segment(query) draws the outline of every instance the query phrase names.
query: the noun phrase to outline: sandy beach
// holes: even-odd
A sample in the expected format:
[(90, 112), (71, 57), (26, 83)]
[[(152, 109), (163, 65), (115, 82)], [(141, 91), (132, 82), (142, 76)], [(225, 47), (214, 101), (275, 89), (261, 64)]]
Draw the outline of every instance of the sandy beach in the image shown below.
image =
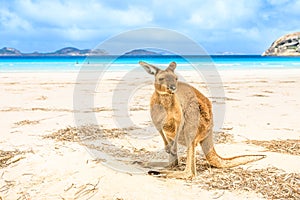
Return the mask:
[[(100, 86), (93, 87), (94, 83), (86, 79), (78, 81), (76, 72), (62, 73), (47, 72), (41, 73), (0, 73), (0, 117), (1, 121), (0, 158), (0, 200), (23, 199), (110, 199), (118, 200), (137, 199), (283, 199), (300, 199), (300, 129), (298, 112), (300, 112), (300, 69), (276, 70), (227, 70), (219, 71), (226, 97), (211, 97), (203, 80), (191, 72), (181, 72), (182, 77), (210, 98), (217, 109), (221, 99), (225, 101), (226, 112), (222, 128), (215, 133), (216, 150), (222, 156), (227, 157), (244, 154), (266, 154), (266, 159), (229, 169), (219, 169), (211, 168), (204, 159), (200, 145), (197, 150), (197, 166), (198, 176), (193, 180), (179, 180), (154, 177), (147, 174), (148, 170), (156, 168), (147, 165), (147, 161), (162, 162), (168, 161), (168, 156), (164, 151), (162, 140), (151, 124), (149, 112), (149, 101), (154, 88), (151, 83), (152, 77), (144, 73), (145, 85), (138, 87), (130, 97), (130, 102), (112, 101), (113, 95), (120, 90), (126, 92), (126, 88), (130, 88), (130, 83), (125, 82), (120, 85), (124, 72), (108, 72), (102, 78)], [(80, 104), (80, 99), (73, 92), (79, 90), (94, 99), (94, 104), (83, 104), (80, 109), (75, 106), (74, 101)], [(135, 125), (117, 124), (118, 120), (127, 119), (116, 110), (123, 105), (128, 105), (130, 120)], [(181, 148), (180, 166), (176, 170), (183, 170), (185, 162), (184, 147)], [(94, 116), (96, 121), (91, 120)]]

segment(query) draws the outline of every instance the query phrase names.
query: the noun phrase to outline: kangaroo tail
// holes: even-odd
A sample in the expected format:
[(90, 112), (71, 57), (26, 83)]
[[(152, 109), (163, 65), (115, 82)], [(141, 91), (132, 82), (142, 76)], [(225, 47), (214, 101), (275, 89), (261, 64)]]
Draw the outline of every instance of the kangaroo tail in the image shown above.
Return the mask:
[(265, 155), (243, 155), (227, 158), (223, 158), (217, 154), (214, 148), (213, 143), (212, 134), (209, 134), (201, 143), (202, 148), (207, 160), (208, 160), (209, 164), (215, 167), (220, 168), (228, 168), (233, 167), (251, 162), (257, 161), (266, 157)]
[(211, 151), (205, 154), (207, 161), (208, 159), (209, 164), (215, 167), (220, 168), (229, 168), (234, 167), (240, 165), (246, 164), (247, 163), (256, 161), (262, 159), (266, 157), (265, 155), (243, 155), (227, 158), (223, 158), (219, 156), (216, 152), (214, 148)]

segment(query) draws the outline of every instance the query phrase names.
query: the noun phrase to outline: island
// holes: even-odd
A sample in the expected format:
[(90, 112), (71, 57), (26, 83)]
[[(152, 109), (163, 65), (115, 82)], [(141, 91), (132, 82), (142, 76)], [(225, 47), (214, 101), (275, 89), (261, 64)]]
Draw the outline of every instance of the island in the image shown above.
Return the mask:
[(297, 32), (288, 34), (282, 36), (273, 42), (271, 46), (261, 55), (264, 56), (300, 56), (300, 32)]

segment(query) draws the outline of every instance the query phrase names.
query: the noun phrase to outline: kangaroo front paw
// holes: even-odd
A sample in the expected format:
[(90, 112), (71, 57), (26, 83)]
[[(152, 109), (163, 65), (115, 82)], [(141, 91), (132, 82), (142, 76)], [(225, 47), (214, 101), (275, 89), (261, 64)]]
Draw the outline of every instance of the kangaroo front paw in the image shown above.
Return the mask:
[(165, 144), (165, 149), (166, 153), (170, 154), (174, 156), (177, 155), (177, 147), (178, 146), (174, 145), (174, 141), (169, 142), (166, 146)]
[(165, 145), (165, 152), (169, 154), (171, 153), (170, 145), (168, 144), (169, 145)]
[(170, 154), (174, 156), (177, 156), (177, 146), (176, 145), (172, 145), (170, 148)]

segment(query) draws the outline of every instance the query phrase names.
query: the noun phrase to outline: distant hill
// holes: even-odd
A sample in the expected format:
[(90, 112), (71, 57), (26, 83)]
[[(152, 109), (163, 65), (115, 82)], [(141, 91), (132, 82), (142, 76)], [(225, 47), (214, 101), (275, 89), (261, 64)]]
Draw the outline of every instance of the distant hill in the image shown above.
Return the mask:
[(65, 47), (65, 48), (58, 50), (52, 53), (47, 53), (48, 56), (98, 56), (107, 55), (108, 53), (104, 50), (97, 49), (95, 50), (85, 49), (81, 50), (73, 47)]
[(5, 47), (1, 49), (0, 50), (0, 56), (42, 56), (40, 57), (47, 56), (99, 56), (108, 55), (108, 54), (105, 50), (99, 49), (92, 50), (88, 49), (84, 49), (82, 50), (72, 47), (66, 47), (61, 49), (54, 52), (46, 53), (32, 52), (34, 53), (23, 53), (18, 50), (14, 48)]
[[(27, 57), (34, 56), (46, 57), (49, 56), (98, 56), (109, 55), (109, 53), (102, 49), (92, 49), (94, 50), (89, 49), (85, 49), (81, 50), (73, 47), (66, 47), (53, 52), (45, 53), (36, 52), (28, 53), (23, 53), (20, 51), (14, 48), (5, 47), (1, 49), (0, 50), (0, 57), (3, 56), (25, 56), (23, 57), (29, 56)], [(136, 49), (131, 51), (124, 54), (124, 55), (128, 56), (149, 55), (168, 55), (171, 53), (163, 51), (157, 52), (150, 50), (140, 49)]]
[(162, 54), (156, 53), (156, 52), (143, 49), (136, 49), (134, 50), (133, 50), (124, 54), (125, 55), (160, 55)]
[(272, 43), (271, 47), (266, 50), (262, 55), (265, 56), (300, 56), (300, 32), (294, 32), (296, 33), (287, 34), (283, 36), (282, 36)]
[(80, 50), (76, 48), (72, 47), (67, 47), (56, 51), (53, 53), (51, 54), (63, 55), (61, 54), (66, 55), (76, 55), (85, 54), (89, 52), (89, 50)]
[(1, 49), (0, 50), (0, 56), (20, 56), (23, 54), (18, 50), (13, 48), (5, 47)]

